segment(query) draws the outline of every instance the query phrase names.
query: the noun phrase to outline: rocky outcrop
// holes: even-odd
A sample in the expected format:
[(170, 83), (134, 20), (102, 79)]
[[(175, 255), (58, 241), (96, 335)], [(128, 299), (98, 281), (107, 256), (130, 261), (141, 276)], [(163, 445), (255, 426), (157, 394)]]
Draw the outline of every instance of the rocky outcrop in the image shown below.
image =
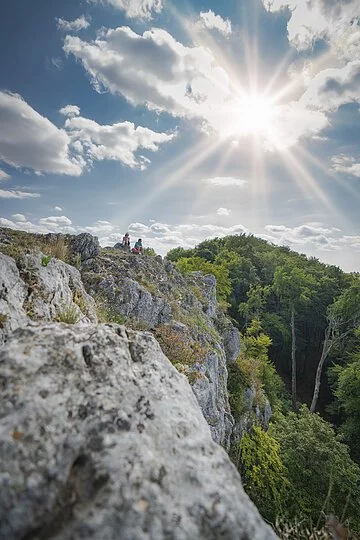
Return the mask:
[[(118, 250), (105, 250), (100, 257), (86, 261), (81, 268), (83, 281), (89, 293), (99, 298), (105, 299), (111, 311), (126, 318), (126, 325), (140, 326), (153, 331), (157, 337), (166, 336), (165, 344), (166, 352), (171, 361), (188, 376), (205, 418), (209, 424), (214, 441), (229, 449), (233, 423), (228, 399), (226, 361), (231, 361), (238, 356), (240, 348), (239, 333), (219, 310), (216, 298), (216, 281), (213, 275), (204, 275), (200, 272), (193, 272), (184, 278), (169, 261), (163, 261), (160, 257), (134, 256)], [(192, 364), (184, 366), (179, 354), (172, 354), (173, 348), (169, 340), (182, 344), (184, 348), (191, 346)], [(171, 332), (163, 331), (163, 325), (169, 325)]]
[(83, 538), (96, 540), (229, 539), (271, 540), (276, 536), (263, 521), (243, 490), (239, 475), (224, 451), (211, 440), (210, 433), (189, 385), (164, 356), (151, 334), (130, 332), (119, 326), (91, 325), (76, 328), (64, 325), (51, 324), (36, 328), (18, 329), (0, 351), (0, 461), (3, 465), (0, 471), (0, 537), (9, 540), (28, 539), (46, 539), (66, 540)]
[(98, 238), (88, 233), (82, 233), (76, 236), (69, 236), (67, 237), (70, 250), (75, 254), (79, 254), (82, 262), (95, 257), (100, 254), (100, 250), (101, 250)]
[(16, 261), (0, 252), (0, 346), (3, 342), (7, 334), (19, 327), (29, 324), (33, 321), (47, 321), (62, 320), (66, 322), (82, 324), (97, 321), (94, 299), (87, 294), (82, 283), (80, 274), (75, 268), (56, 259), (47, 257), (40, 253), (31, 252), (27, 254), (23, 253)]

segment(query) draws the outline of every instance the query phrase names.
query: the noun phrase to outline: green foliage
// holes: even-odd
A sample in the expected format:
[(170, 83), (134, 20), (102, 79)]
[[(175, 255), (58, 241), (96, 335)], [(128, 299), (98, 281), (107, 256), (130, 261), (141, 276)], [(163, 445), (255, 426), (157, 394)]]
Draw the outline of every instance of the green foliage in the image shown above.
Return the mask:
[(79, 313), (77, 308), (73, 304), (69, 304), (69, 305), (64, 307), (58, 314), (55, 321), (70, 324), (76, 324), (79, 320)]
[(156, 257), (157, 255), (154, 249), (150, 247), (145, 247), (143, 251), (144, 255), (150, 256), (152, 257)]
[(42, 266), (45, 267), (48, 265), (52, 258), (52, 256), (50, 255), (46, 256), (46, 255), (42, 257), (41, 262)]
[(289, 483), (287, 479), (287, 472), (280, 455), (280, 446), (277, 440), (267, 433), (262, 430), (259, 426), (255, 426), (252, 430), (251, 434), (245, 433), (242, 438), (238, 449), (232, 449), (233, 455), (239, 452), (240, 462), (240, 470), (245, 489), (249, 496), (257, 506), (262, 515), (267, 519), (274, 522), (277, 515), (282, 514), (282, 505), (286, 498), (286, 493), (289, 488)]
[(184, 258), (192, 257), (193, 255), (193, 250), (191, 249), (185, 249), (181, 247), (178, 247), (171, 250), (167, 253), (166, 258), (172, 262), (177, 262), (179, 259)]
[[(350, 355), (350, 362), (344, 366), (338, 365), (333, 368), (332, 373), (336, 376), (335, 393), (341, 409), (345, 414), (345, 419), (341, 427), (342, 432), (352, 451), (352, 454), (359, 463), (360, 461), (360, 345), (357, 350)], [(360, 330), (357, 330), (357, 336), (360, 337)]]
[(276, 420), (270, 427), (269, 434), (280, 443), (280, 457), (287, 470), (287, 475), (290, 485), (283, 506), (289, 518), (309, 518), (317, 522), (321, 510), (341, 516), (345, 513), (353, 529), (359, 532), (360, 522), (360, 516), (358, 502), (360, 498), (360, 467), (351, 460), (347, 446), (343, 444), (330, 425), (317, 414), (311, 414), (306, 406), (302, 406), (298, 413), (291, 412), (287, 415), (277, 414)]
[(299, 305), (310, 302), (316, 283), (314, 277), (308, 274), (301, 268), (290, 263), (277, 267), (274, 276), (273, 288), (279, 296), (289, 302), (290, 306), (295, 308)]
[(237, 361), (239, 367), (248, 386), (254, 386), (256, 394), (255, 399), (258, 405), (264, 404), (265, 398), (268, 398), (273, 409), (281, 408), (281, 399), (284, 393), (284, 385), (276, 370), (268, 356), (268, 351), (271, 344), (271, 339), (263, 332), (259, 319), (254, 319), (242, 337), (242, 341), (244, 348)]
[(176, 263), (177, 266), (180, 272), (184, 274), (195, 271), (200, 271), (206, 274), (212, 274), (215, 276), (217, 283), (217, 296), (220, 301), (226, 301), (231, 291), (231, 285), (229, 277), (229, 270), (226, 266), (214, 264), (200, 257), (193, 257), (189, 258), (180, 258)]

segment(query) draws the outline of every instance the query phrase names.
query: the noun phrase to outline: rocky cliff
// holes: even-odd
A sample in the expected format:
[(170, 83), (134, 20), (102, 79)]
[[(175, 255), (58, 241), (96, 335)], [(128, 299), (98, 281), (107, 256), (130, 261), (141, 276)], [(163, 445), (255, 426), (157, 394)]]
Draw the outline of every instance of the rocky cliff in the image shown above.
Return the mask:
[[(0, 250), (12, 257), (0, 253), (0, 381), (1, 385), (0, 486), (0, 538), (62, 538), (134, 538), (273, 538), (273, 533), (263, 523), (242, 489), (238, 474), (225, 453), (216, 443), (229, 447), (234, 422), (230, 412), (227, 389), (227, 367), (239, 354), (239, 334), (217, 305), (215, 278), (197, 273), (182, 277), (171, 264), (158, 257), (137, 257), (112, 249), (100, 250), (96, 239), (88, 235), (64, 238), (52, 235), (41, 237), (2, 229), (0, 233)], [(72, 266), (53, 256), (60, 251)], [(108, 325), (97, 324), (98, 318)], [(125, 323), (126, 328), (113, 323)]]

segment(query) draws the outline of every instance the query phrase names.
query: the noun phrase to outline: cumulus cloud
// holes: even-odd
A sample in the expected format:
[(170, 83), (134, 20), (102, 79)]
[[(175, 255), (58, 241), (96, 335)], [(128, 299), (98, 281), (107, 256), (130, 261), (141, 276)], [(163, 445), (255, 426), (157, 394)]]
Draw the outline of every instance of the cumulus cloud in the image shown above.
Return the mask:
[(300, 100), (300, 104), (312, 109), (320, 110), (326, 112), (334, 112), (342, 105), (354, 102), (360, 102), (360, 61), (354, 61), (348, 63), (345, 67), (339, 68), (330, 68), (323, 70), (312, 79), (307, 89)]
[(82, 171), (82, 164), (76, 157), (72, 156), (69, 148), (70, 140), (68, 135), (63, 129), (59, 129), (47, 119), (38, 113), (17, 94), (0, 91), (0, 159), (14, 167), (24, 167), (43, 172), (79, 176)]
[(311, 49), (317, 39), (322, 39), (327, 41), (336, 53), (349, 59), (358, 57), (360, 49), (359, 6), (358, 0), (313, 0), (309, 1), (299, 0), (274, 0), (270, 2), (263, 0), (264, 5), (272, 11), (277, 11), (286, 8), (290, 8), (290, 16), (287, 27), (289, 41), (300, 51)]
[[(210, 49), (202, 46), (185, 46), (176, 40), (165, 30), (154, 28), (139, 35), (126, 26), (113, 29), (105, 30), (93, 41), (85, 41), (73, 36), (67, 36), (64, 43), (64, 51), (82, 62), (84, 68), (91, 77), (93, 85), (99, 92), (104, 88), (114, 94), (121, 94), (133, 105), (141, 105), (158, 112), (167, 112), (171, 116), (196, 120), (204, 130), (237, 136), (246, 135), (249, 131), (250, 120), (242, 114), (238, 91), (233, 84), (233, 78), (213, 55)], [(321, 108), (315, 109), (306, 95), (302, 100), (294, 101), (285, 105), (272, 105), (272, 129), (268, 130), (264, 129), (262, 135), (266, 148), (271, 149), (277, 147), (286, 148), (295, 144), (303, 137), (317, 136), (328, 124), (328, 117)]]
[[(132, 168), (137, 167), (144, 170), (149, 162), (148, 158), (136, 154), (140, 149), (154, 152), (158, 151), (160, 145), (170, 141), (175, 137), (176, 133), (158, 133), (144, 127), (128, 122), (117, 123), (112, 125), (101, 125), (92, 120), (80, 116), (80, 109), (74, 105), (69, 105), (60, 109), (61, 114), (67, 116), (64, 129), (59, 129), (47, 119), (43, 117), (28, 105), (19, 95), (6, 92), (0, 92), (0, 159), (12, 166), (33, 169), (37, 174), (44, 173), (63, 174), (75, 176), (81, 175), (85, 166), (91, 166), (94, 161), (111, 160), (116, 160)], [(13, 192), (6, 192), (8, 197), (21, 197)], [(0, 179), (7, 179), (6, 173), (0, 170)]]
[(231, 210), (223, 207), (221, 207), (217, 209), (217, 215), (222, 216), (229, 216), (231, 214)]
[(340, 155), (333, 156), (331, 162), (332, 160), (332, 169), (337, 172), (346, 174), (354, 176), (360, 178), (360, 162), (355, 159), (354, 157), (348, 156), (344, 154), (338, 154)]
[(60, 226), (67, 226), (72, 224), (72, 222), (68, 217), (64, 216), (48, 216), (50, 217), (42, 218), (38, 221), (41, 225)]
[(0, 169), (0, 180), (7, 180), (11, 179), (11, 176), (4, 171)]
[(164, 0), (89, 0), (94, 3), (101, 4), (107, 4), (124, 11), (126, 16), (130, 18), (151, 19), (154, 13), (160, 13), (163, 8)]
[(88, 18), (83, 15), (82, 16), (74, 20), (70, 21), (64, 20), (66, 19), (58, 18), (56, 19), (57, 23), (57, 26), (59, 30), (67, 32), (77, 32), (90, 26), (90, 22)]
[(56, 211), (61, 212), (64, 210), (59, 206), (55, 206), (54, 209)]
[(311, 222), (295, 227), (288, 227), (284, 225), (267, 225), (265, 228), (268, 234), (264, 235), (260, 235), (265, 239), (276, 244), (283, 245), (287, 245), (296, 249), (300, 246), (305, 246), (306, 244), (315, 246), (318, 250), (325, 251), (340, 250), (339, 239), (335, 236), (339, 232), (339, 229), (332, 227), (326, 227), (324, 224), (316, 222)]
[(4, 190), (0, 189), (0, 198), (11, 199), (24, 199), (39, 198), (40, 194), (36, 193), (32, 193), (14, 190)]
[(159, 145), (170, 141), (175, 137), (174, 133), (170, 134), (155, 132), (147, 128), (140, 126), (136, 127), (132, 122), (123, 122), (110, 125), (101, 125), (92, 120), (81, 117), (73, 117), (67, 119), (65, 126), (71, 137), (73, 143), (79, 152), (82, 150), (87, 161), (117, 160), (132, 168), (137, 167), (144, 169), (149, 161), (145, 156), (135, 156), (136, 152), (140, 149), (148, 150), (154, 152), (159, 149)]
[(84, 41), (77, 37), (67, 35), (64, 45), (64, 51), (81, 61), (85, 69), (90, 75), (96, 89), (105, 88), (114, 94), (122, 94), (132, 105), (144, 105), (152, 110), (167, 112), (173, 116), (205, 119), (213, 125), (225, 126), (226, 120), (224, 116), (233, 114), (233, 109), (227, 113), (226, 103), (234, 99), (234, 89), (232, 89), (230, 78), (224, 69), (217, 63), (210, 50), (200, 46), (187, 47), (178, 42), (167, 31), (157, 28), (147, 31), (142, 35), (137, 34), (127, 27), (106, 30), (94, 41)]
[(197, 28), (206, 28), (210, 30), (214, 29), (218, 31), (225, 36), (229, 36), (232, 32), (231, 21), (228, 19), (223, 19), (220, 15), (216, 15), (211, 9), (207, 12), (200, 12), (200, 17), (196, 24)]
[(13, 214), (11, 217), (17, 222), (25, 222), (27, 221), (26, 217), (22, 214), (18, 213), (19, 214)]
[(78, 106), (74, 105), (69, 105), (65, 106), (59, 110), (60, 114), (65, 115), (63, 116), (70, 117), (79, 116), (80, 114), (80, 109)]
[(206, 183), (216, 187), (244, 187), (247, 183), (247, 181), (239, 178), (233, 177), (214, 177), (210, 178), (207, 178), (202, 181)]

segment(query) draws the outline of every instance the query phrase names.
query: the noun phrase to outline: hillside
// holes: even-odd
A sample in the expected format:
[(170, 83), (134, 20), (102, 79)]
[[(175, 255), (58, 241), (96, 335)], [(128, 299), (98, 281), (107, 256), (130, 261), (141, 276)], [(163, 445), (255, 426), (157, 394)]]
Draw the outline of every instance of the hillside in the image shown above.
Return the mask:
[[(40, 538), (67, 538), (82, 531), (90, 515), (83, 510), (88, 503), (79, 493), (80, 506), (69, 506), (64, 516), (54, 502), (73, 486), (73, 473), (87, 486), (94, 469), (120, 476), (119, 484), (108, 489), (90, 487), (92, 507), (100, 492), (102, 520), (126, 518), (117, 512), (113, 489), (125, 490), (122, 480), (135, 465), (108, 463), (104, 440), (115, 446), (114, 455), (121, 449), (121, 432), (138, 433), (125, 452), (135, 453), (144, 431), (149, 455), (142, 454), (142, 472), (131, 473), (134, 491), (123, 496), (123, 504), (136, 508), (135, 496), (148, 502), (151, 490), (140, 496), (135, 479), (153, 478), (153, 464), (162, 462), (170, 481), (176, 475), (179, 485), (157, 482), (161, 492), (155, 496), (154, 506), (139, 502), (153, 529), (148, 538), (191, 538), (187, 536), (166, 536), (167, 517), (160, 518), (162, 533), (155, 525), (170, 492), (180, 506), (179, 518), (188, 524), (182, 530), (194, 530), (192, 538), (218, 538), (217, 522), (224, 528), (222, 538), (233, 538), (232, 512), (251, 517), (242, 524), (233, 524), (238, 538), (246, 538), (248, 527), (255, 527), (250, 538), (272, 538), (255, 513), (249, 510), (235, 469), (226, 461), (231, 480), (220, 477), (224, 465), (215, 465), (210, 457), (219, 443), (228, 452), (241, 475), (246, 491), (272, 526), (281, 518), (276, 531), (281, 537), (294, 519), (317, 520), (322, 508), (329, 516), (332, 512), (354, 530), (359, 530), (360, 469), (332, 426), (301, 404), (310, 403), (330, 306), (335, 306), (337, 317), (346, 310), (348, 327), (345, 339), (338, 341), (332, 336), (334, 346), (324, 364), (325, 375), (330, 358), (338, 363), (341, 373), (333, 375), (335, 396), (323, 375), (319, 405), (323, 414), (327, 403), (333, 402), (332, 419), (342, 431), (345, 417), (337, 378), (345, 377), (357, 348), (357, 277), (252, 237), (238, 236), (204, 242), (193, 250), (174, 249), (165, 260), (158, 256), (135, 256), (114, 248), (101, 249), (96, 238), (84, 233), (78, 236), (38, 235), (0, 228), (1, 295), (0, 300), (0, 364), (2, 372), (5, 432), (12, 425), (11, 437), (5, 435), (6, 460), (10, 455), (16, 471), (20, 457), (34, 464), (33, 514), (27, 525), (15, 516), (6, 521), (9, 530), (35, 531), (40, 527)], [(235, 498), (237, 506), (225, 503), (226, 519), (215, 513), (200, 526), (195, 516), (188, 518), (180, 495), (190, 473), (186, 464), (202, 458), (205, 472), (212, 470), (214, 485), (224, 501)], [(47, 468), (38, 469), (34, 452), (43, 450), (35, 426), (53, 423), (52, 431), (64, 429), (65, 439), (74, 437), (54, 485), (44, 480)], [(295, 317), (297, 376), (296, 412), (291, 412), (291, 313), (293, 305)], [(49, 537), (49, 521), (35, 505), (50, 493), (52, 502), (46, 508), (59, 528)], [(206, 477), (197, 479), (200, 508), (215, 504), (205, 486)], [(47, 459), (52, 460), (60, 441), (46, 438)], [(347, 432), (347, 440), (356, 461), (356, 438)], [(191, 426), (198, 423), (205, 420), (200, 441)], [(9, 510), (16, 494), (11, 491), (3, 506)], [(334, 525), (329, 524), (318, 538), (328, 538)], [(79, 455), (86, 455), (86, 469), (78, 468)], [(184, 459), (177, 473), (174, 468), (179, 451)], [(112, 421), (124, 427), (115, 437)], [(135, 524), (131, 517), (125, 524), (129, 534)], [(4, 483), (21, 484), (18, 474)], [(102, 531), (93, 522), (93, 538)], [(47, 411), (59, 409), (52, 420)], [(109, 539), (117, 528), (110, 525)], [(121, 367), (117, 358), (127, 358)], [(36, 441), (27, 451), (28, 440)], [(25, 380), (32, 381), (27, 390)]]

